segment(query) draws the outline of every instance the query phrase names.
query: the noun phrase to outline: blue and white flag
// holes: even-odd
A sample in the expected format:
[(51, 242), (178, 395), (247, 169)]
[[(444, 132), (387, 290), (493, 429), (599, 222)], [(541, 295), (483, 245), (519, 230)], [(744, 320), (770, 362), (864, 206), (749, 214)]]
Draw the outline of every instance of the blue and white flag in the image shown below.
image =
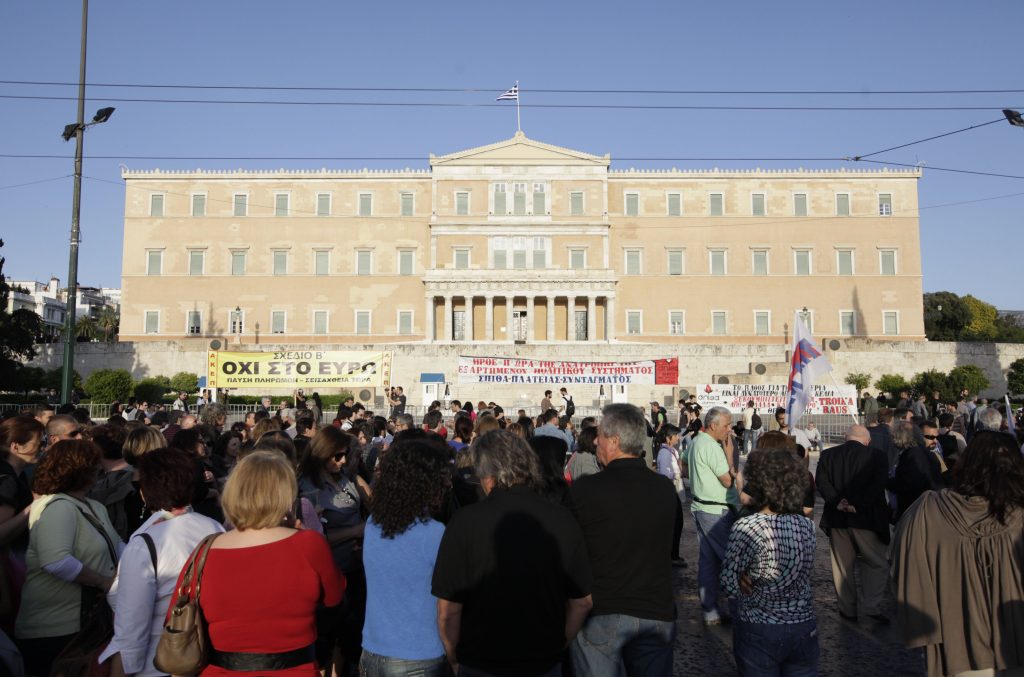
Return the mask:
[(825, 356), (817, 349), (814, 339), (798, 311), (794, 321), (794, 332), (790, 373), (788, 381), (788, 392), (786, 412), (788, 426), (795, 427), (808, 405), (811, 395), (812, 386), (823, 376), (831, 371), (831, 366)]
[(518, 81), (516, 81), (513, 87), (497, 97), (495, 101), (508, 100), (514, 100), (518, 101), (519, 99)]
[(1005, 396), (1006, 415), (1007, 431), (1011, 434), (1015, 434), (1015, 421), (1011, 404), (1007, 393)]

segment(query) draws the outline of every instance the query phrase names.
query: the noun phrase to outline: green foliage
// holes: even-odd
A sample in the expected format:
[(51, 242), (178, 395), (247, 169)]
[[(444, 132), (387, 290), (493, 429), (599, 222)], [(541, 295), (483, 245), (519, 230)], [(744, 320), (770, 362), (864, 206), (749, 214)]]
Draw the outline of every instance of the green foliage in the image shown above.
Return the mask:
[(971, 319), (970, 310), (967, 304), (958, 296), (951, 292), (925, 293), (923, 298), (925, 331), (927, 338), (934, 341), (956, 341), (960, 339)]
[(138, 401), (157, 402), (161, 401), (166, 392), (170, 389), (170, 381), (166, 376), (146, 377), (135, 384), (134, 395)]
[(998, 316), (996, 307), (967, 294), (962, 300), (969, 310), (970, 320), (962, 337), (968, 340), (983, 341), (993, 341), (997, 339), (999, 332), (996, 323)]
[(1012, 394), (1024, 394), (1024, 357), (1011, 363), (1007, 375), (1008, 390)]
[(903, 376), (895, 374), (882, 374), (875, 382), (875, 388), (881, 393), (886, 393), (893, 397), (898, 396), (901, 391), (905, 390), (910, 391), (910, 385)]
[(958, 393), (965, 389), (971, 394), (976, 394), (985, 390), (990, 386), (990, 382), (979, 367), (975, 365), (962, 365), (954, 368), (949, 374), (948, 379), (950, 388), (953, 393)]
[(911, 382), (914, 391), (920, 394), (924, 394), (930, 396), (932, 392), (938, 391), (943, 399), (947, 400), (955, 397), (956, 392), (950, 385), (948, 375), (935, 369), (931, 369), (924, 372), (919, 373), (914, 376)]
[(117, 310), (110, 306), (104, 306), (101, 311), (98, 319), (97, 324), (103, 335), (105, 341), (112, 342), (117, 340), (119, 329), (119, 314)]
[(195, 393), (198, 389), (198, 376), (192, 373), (186, 372), (178, 372), (169, 381), (169, 386), (172, 390), (179, 391), (183, 391), (187, 393)]
[(103, 369), (91, 373), (87, 378), (84, 385), (85, 390), (93, 401), (98, 402), (111, 403), (115, 401), (124, 401), (132, 394), (133, 380), (131, 375), (127, 370), (119, 369)]
[(76, 336), (79, 341), (85, 340), (88, 341), (95, 339), (98, 332), (98, 326), (95, 320), (89, 315), (83, 315), (76, 320)]
[(866, 373), (855, 372), (848, 374), (845, 378), (845, 383), (852, 385), (856, 388), (858, 394), (864, 391), (870, 384), (871, 379), (870, 375)]
[[(55, 367), (47, 372), (43, 387), (46, 389), (54, 389), (60, 392), (62, 388), (62, 367)], [(76, 390), (83, 390), (83, 381), (81, 376), (77, 370), (73, 371), (72, 387)]]
[[(12, 312), (7, 311), (10, 288), (3, 273), (4, 258), (0, 256), (0, 384), (15, 383), (21, 361), (33, 359), (36, 354), (35, 341), (42, 333), (43, 324), (41, 318), (33, 311), (26, 309), (19, 309)], [(0, 239), (0, 248), (4, 242)]]

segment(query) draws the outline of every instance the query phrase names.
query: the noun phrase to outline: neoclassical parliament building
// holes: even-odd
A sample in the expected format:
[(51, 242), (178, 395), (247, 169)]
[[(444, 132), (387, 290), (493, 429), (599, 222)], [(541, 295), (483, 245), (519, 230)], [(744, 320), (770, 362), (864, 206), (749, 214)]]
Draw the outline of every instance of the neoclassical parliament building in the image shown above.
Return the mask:
[(428, 170), (123, 171), (126, 195), (120, 340), (128, 341), (230, 338), (242, 344), (578, 344), (585, 360), (587, 344), (780, 343), (791, 330), (794, 312), (803, 309), (817, 339), (848, 336), (884, 340), (924, 340), (916, 170), (756, 169), (666, 170), (611, 169), (611, 158), (541, 143), (518, 133), (510, 140), (430, 158)]

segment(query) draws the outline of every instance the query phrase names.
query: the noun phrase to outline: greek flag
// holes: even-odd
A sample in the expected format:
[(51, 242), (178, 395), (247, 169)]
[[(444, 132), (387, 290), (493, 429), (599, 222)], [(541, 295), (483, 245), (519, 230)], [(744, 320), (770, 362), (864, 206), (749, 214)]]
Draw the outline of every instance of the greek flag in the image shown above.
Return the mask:
[(512, 100), (519, 101), (518, 81), (517, 80), (513, 87), (502, 94), (496, 98), (496, 101), (507, 100)]
[(814, 339), (798, 311), (795, 315), (794, 326), (794, 333), (791, 362), (791, 369), (788, 381), (787, 416), (787, 424), (791, 427), (795, 427), (805, 410), (811, 398), (811, 388), (818, 379), (831, 371), (831, 365), (816, 347)]

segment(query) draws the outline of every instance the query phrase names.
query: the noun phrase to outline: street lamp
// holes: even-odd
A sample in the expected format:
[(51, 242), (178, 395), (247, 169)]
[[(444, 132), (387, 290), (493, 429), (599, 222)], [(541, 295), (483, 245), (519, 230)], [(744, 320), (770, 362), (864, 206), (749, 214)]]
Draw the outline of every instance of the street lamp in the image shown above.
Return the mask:
[(85, 90), (88, 0), (83, 0), (82, 17), (79, 86), (76, 123), (66, 125), (61, 136), (67, 143), (73, 136), (76, 140), (73, 203), (70, 243), (66, 322), (65, 327), (61, 401), (65, 404), (71, 402), (72, 397), (77, 291), (77, 275), (80, 234), (80, 215), (83, 144), (84, 131), (88, 127), (105, 122), (110, 118), (115, 109), (111, 107), (99, 109), (90, 124), (85, 123)]
[(1024, 128), (1024, 118), (1022, 118), (1022, 114), (1018, 111), (1007, 109), (1003, 109), (1003, 113), (1010, 125)]

